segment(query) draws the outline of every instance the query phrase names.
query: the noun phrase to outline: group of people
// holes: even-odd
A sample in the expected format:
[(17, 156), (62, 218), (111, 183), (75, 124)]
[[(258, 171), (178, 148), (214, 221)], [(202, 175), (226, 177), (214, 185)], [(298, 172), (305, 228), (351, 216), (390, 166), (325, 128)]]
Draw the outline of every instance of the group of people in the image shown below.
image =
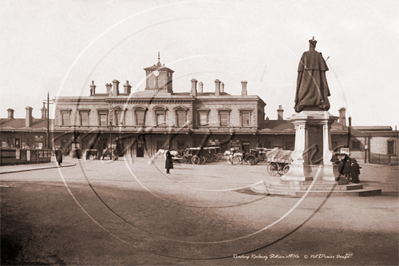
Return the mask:
[(361, 168), (357, 162), (356, 159), (351, 159), (347, 156), (345, 156), (339, 163), (339, 177), (338, 181), (339, 183), (343, 183), (346, 181), (350, 181), (356, 184), (360, 183), (359, 177), (360, 173), (360, 168)]

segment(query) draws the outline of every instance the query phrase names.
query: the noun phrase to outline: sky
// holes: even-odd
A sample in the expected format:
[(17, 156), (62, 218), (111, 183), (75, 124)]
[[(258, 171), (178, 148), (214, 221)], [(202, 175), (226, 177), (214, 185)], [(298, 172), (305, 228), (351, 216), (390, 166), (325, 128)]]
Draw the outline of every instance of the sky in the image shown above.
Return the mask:
[[(1, 0), (0, 5), (0, 85), (0, 118), (7, 118), (7, 108), (15, 109), (15, 118), (25, 118), (25, 107), (32, 106), (34, 118), (40, 118), (40, 111), (49, 91), (51, 100), (58, 96), (89, 96), (90, 84), (94, 81), (97, 92), (105, 92), (105, 84), (117, 78), (123, 86), (127, 79), (135, 91), (144, 90), (145, 73), (143, 69), (157, 63), (159, 50), (161, 57), (161, 63), (174, 70), (173, 92), (189, 92), (192, 77), (204, 83), (204, 91), (214, 91), (216, 78), (225, 83), (225, 92), (236, 95), (241, 94), (241, 81), (247, 80), (248, 94), (260, 96), (266, 103), (266, 115), (271, 119), (277, 119), (277, 108), (282, 104), (285, 119), (294, 114), (294, 101), (299, 60), (302, 55), (309, 47), (309, 40), (314, 36), (318, 42), (316, 48), (327, 61), (329, 69), (326, 75), (330, 90), (331, 115), (338, 115), (338, 110), (344, 106), (347, 110), (347, 117), (352, 116), (352, 126), (393, 126), (399, 124), (399, 65), (399, 2), (370, 0), (318, 1), (283, 0), (279, 1), (177, 1), (69, 0), (57, 1), (21, 0), (15, 1)], [(54, 117), (54, 105), (50, 105), (50, 117)]]

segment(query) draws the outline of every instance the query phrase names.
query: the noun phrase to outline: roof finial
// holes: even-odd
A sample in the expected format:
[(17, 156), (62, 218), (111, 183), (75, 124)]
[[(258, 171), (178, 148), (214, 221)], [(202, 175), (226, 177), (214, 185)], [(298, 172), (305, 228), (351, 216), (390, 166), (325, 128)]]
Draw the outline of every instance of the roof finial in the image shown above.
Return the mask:
[(158, 61), (157, 65), (160, 66), (161, 66), (160, 59), (160, 51), (158, 51)]

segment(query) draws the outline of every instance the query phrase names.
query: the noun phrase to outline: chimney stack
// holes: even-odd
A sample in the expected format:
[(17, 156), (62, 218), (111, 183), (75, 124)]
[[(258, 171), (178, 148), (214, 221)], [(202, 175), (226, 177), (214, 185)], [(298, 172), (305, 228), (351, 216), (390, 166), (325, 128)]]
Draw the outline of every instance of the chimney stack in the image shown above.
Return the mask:
[(242, 85), (242, 90), (241, 95), (243, 96), (247, 96), (247, 81), (241, 81)]
[(351, 115), (349, 118), (348, 116), (348, 122), (350, 128), (352, 125), (352, 120)]
[(282, 105), (279, 105), (279, 109), (277, 109), (278, 119), (279, 120), (284, 120), (283, 115), (284, 110), (282, 109)]
[(221, 86), (221, 92), (224, 92), (224, 83), (222, 81)]
[(125, 85), (124, 83), (124, 93), (130, 94), (131, 92), (131, 90), (132, 86), (130, 85), (128, 80), (127, 80)]
[(43, 103), (43, 106), (41, 110), (41, 119), (43, 120), (47, 119), (47, 110), (45, 106), (45, 103)]
[(14, 110), (10, 108), (8, 110), (7, 108), (8, 115), (8, 119), (14, 119)]
[(113, 96), (115, 96), (119, 95), (119, 81), (115, 79), (113, 81)]
[(106, 83), (107, 94), (111, 94), (112, 90), (111, 92), (112, 88), (112, 84), (110, 83)]
[(195, 97), (197, 97), (197, 80), (193, 78), (191, 81), (192, 86), (191, 89), (191, 95)]
[(30, 127), (32, 124), (33, 120), (32, 116), (32, 112), (33, 108), (28, 106), (24, 109), (26, 109), (26, 116), (25, 123), (25, 127)]
[(338, 122), (343, 125), (346, 126), (346, 109), (347, 108), (343, 107), (339, 109), (339, 120)]
[(220, 96), (220, 85), (221, 81), (217, 79), (215, 81), (215, 96)]
[(94, 84), (94, 80), (93, 80), (91, 85), (90, 86), (90, 93), (91, 97), (93, 95), (95, 95), (95, 91), (96, 85)]
[(199, 93), (203, 93), (203, 83), (201, 82), (198, 83), (199, 87)]

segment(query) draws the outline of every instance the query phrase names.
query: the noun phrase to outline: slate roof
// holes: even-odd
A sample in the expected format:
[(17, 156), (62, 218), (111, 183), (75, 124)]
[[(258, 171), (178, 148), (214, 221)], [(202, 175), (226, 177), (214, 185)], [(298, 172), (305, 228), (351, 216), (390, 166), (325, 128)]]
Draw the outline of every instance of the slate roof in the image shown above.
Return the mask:
[[(261, 121), (260, 126), (259, 132), (262, 133), (271, 133), (269, 134), (281, 133), (294, 134), (295, 132), (295, 128), (293, 124), (290, 120), (264, 120), (266, 121)], [(348, 132), (348, 127), (338, 123), (339, 122), (335, 122), (332, 124), (331, 131), (333, 133), (340, 132), (344, 133)]]
[[(12, 130), (20, 129), (20, 130), (24, 129), (25, 130), (47, 130), (47, 120), (37, 119), (32, 118), (32, 123), (30, 127), (26, 127), (25, 124), (25, 118), (17, 119), (19, 118), (15, 119), (3, 118), (4, 119), (0, 119), (0, 129), (1, 131)], [(54, 119), (50, 119), (50, 128), (51, 128), (54, 121)]]
[(390, 126), (352, 126), (352, 128), (357, 130), (360, 131), (392, 131), (392, 127)]

